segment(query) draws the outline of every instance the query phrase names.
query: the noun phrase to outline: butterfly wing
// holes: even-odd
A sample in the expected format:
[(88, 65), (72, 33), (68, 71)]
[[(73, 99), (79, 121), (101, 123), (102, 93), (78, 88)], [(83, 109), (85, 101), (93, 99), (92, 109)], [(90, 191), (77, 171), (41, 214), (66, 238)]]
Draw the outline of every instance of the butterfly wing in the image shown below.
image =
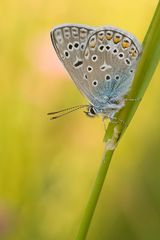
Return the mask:
[(83, 68), (87, 78), (89, 90), (91, 94), (94, 98), (98, 102), (100, 107), (103, 108), (109, 100), (114, 99), (120, 99), (127, 94), (131, 86), (135, 73), (135, 71), (139, 57), (141, 53), (142, 49), (140, 44), (133, 35), (127, 32), (118, 29), (113, 27), (105, 27), (98, 29), (89, 36), (84, 53), (84, 64)]
[(85, 47), (86, 49), (86, 43), (89, 36), (91, 34), (95, 31), (95, 28), (92, 28), (88, 26), (83, 25), (79, 25), (65, 24), (67, 25), (62, 25), (58, 26), (51, 31), (51, 37), (52, 43), (59, 58), (64, 65), (73, 80), (80, 91), (87, 97), (90, 102), (91, 99), (93, 103), (94, 99), (94, 95), (93, 97), (91, 93), (90, 94), (88, 82), (85, 75), (83, 64), (84, 60), (83, 58), (84, 52)]

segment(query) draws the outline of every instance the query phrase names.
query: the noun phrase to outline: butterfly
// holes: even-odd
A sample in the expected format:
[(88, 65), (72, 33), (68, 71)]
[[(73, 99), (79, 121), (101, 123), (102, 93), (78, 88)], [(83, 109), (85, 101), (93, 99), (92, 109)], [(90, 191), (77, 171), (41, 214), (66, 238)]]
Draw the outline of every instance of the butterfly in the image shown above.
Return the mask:
[(125, 106), (126, 96), (130, 89), (133, 81), (137, 64), (142, 52), (142, 47), (140, 43), (131, 33), (112, 26), (94, 27), (76, 24), (65, 24), (54, 27), (50, 34), (53, 46), (60, 60), (63, 64), (79, 90), (87, 99), (89, 103), (88, 105), (81, 105), (55, 112), (50, 113), (48, 114), (54, 116), (50, 119), (55, 119), (59, 117), (81, 108), (87, 108), (86, 114), (91, 117), (97, 115), (101, 115), (105, 118), (109, 118), (112, 122), (115, 115), (119, 110)]

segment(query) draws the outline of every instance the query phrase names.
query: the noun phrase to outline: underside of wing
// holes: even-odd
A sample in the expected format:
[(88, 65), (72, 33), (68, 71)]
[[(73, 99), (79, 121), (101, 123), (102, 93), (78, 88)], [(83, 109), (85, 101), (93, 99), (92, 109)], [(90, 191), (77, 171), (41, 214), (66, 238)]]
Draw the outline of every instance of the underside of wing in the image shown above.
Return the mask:
[(96, 100), (99, 102), (100, 106), (104, 105), (111, 99), (116, 99), (121, 98), (128, 93), (132, 83), (134, 77), (137, 64), (140, 55), (142, 51), (141, 45), (135, 37), (131, 34), (122, 30), (112, 27), (104, 27), (100, 28), (89, 36), (84, 53), (84, 71), (86, 75), (89, 86), (89, 90)]
[(52, 43), (59, 58), (64, 65), (73, 80), (80, 91), (90, 100), (92, 97), (89, 91), (89, 89), (88, 82), (86, 81), (84, 72), (83, 67), (83, 62), (84, 50), (86, 47), (86, 43), (88, 39), (88, 38), (96, 29), (88, 26), (82, 25), (64, 24), (66, 25), (61, 25), (54, 28), (51, 32), (51, 37)]
[(123, 98), (128, 92), (131, 86), (134, 77), (137, 64), (142, 51), (141, 43), (131, 34), (127, 32), (111, 26), (99, 28), (97, 28), (81, 25), (65, 24), (67, 25), (61, 25), (55, 28), (51, 32), (51, 39), (56, 52), (59, 58), (62, 62), (78, 88), (87, 98), (92, 105), (102, 108), (107, 106), (106, 105), (110, 100)]

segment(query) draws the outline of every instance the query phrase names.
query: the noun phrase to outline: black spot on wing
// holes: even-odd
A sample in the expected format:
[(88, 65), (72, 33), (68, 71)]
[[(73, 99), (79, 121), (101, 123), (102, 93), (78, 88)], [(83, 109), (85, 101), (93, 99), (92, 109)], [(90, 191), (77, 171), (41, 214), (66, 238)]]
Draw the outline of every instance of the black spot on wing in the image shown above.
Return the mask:
[(73, 66), (76, 68), (81, 67), (79, 66), (83, 65), (83, 61), (81, 60), (77, 60), (74, 64)]

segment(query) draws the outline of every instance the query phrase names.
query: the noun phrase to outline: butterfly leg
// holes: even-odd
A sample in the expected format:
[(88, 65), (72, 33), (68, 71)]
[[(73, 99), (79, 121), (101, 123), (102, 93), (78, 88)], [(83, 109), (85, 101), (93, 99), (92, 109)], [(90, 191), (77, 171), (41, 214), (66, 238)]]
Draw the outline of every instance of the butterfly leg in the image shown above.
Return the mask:
[(125, 122), (123, 120), (116, 117), (110, 117), (110, 119), (111, 123), (116, 124), (120, 124), (125, 126)]
[(106, 117), (105, 115), (102, 119), (104, 126), (104, 128), (105, 132), (107, 128), (105, 120), (108, 118)]
[(125, 98), (125, 101), (128, 102), (132, 102), (141, 101), (143, 99), (141, 98), (134, 98), (136, 99), (132, 98), (134, 99), (130, 98)]

